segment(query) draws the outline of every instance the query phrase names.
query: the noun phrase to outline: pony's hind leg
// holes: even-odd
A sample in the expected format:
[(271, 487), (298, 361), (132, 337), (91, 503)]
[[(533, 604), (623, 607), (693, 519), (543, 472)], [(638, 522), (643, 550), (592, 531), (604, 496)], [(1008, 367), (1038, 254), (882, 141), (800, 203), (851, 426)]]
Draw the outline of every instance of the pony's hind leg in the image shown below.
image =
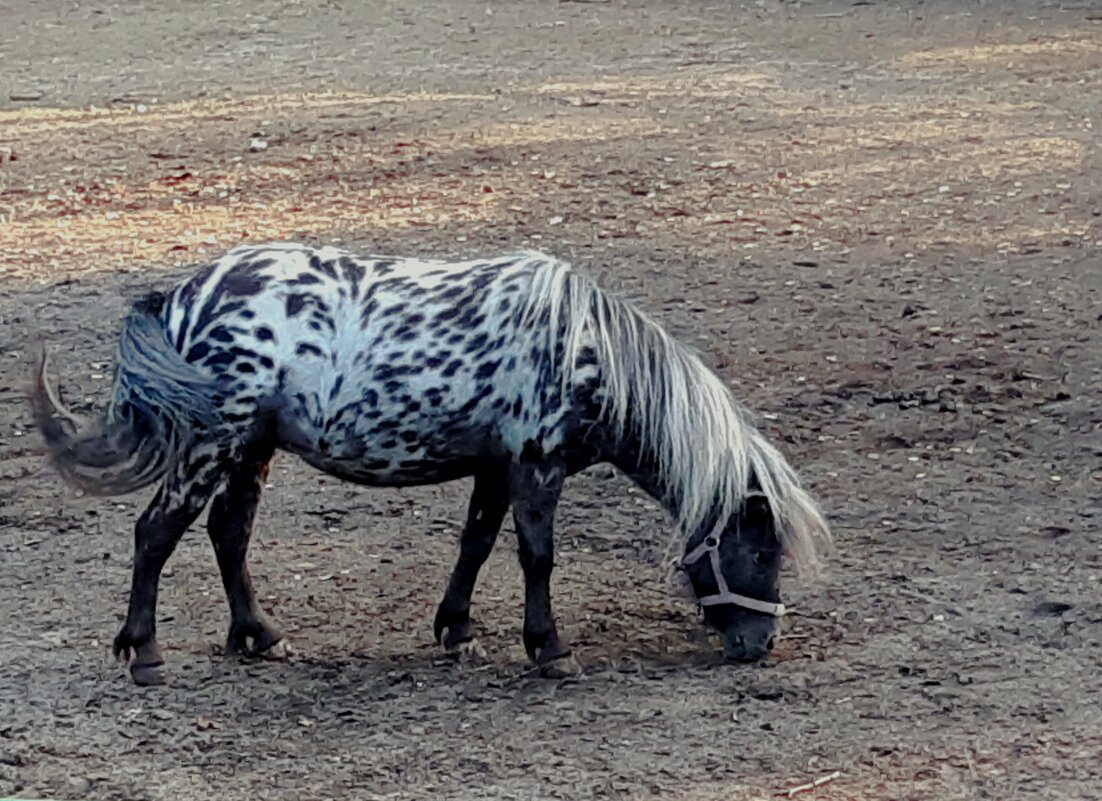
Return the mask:
[(550, 583), (554, 560), (553, 537), (553, 521), (566, 473), (564, 465), (552, 460), (524, 460), (513, 466), (509, 478), (509, 491), (517, 531), (519, 557), (525, 579), (525, 604), (523, 638), (528, 655), (546, 677), (560, 677), (576, 674), (579, 668), (570, 651), (560, 640), (551, 606)]
[(153, 500), (141, 516), (135, 527), (135, 548), (131, 591), (126, 621), (113, 643), (113, 651), (116, 657), (129, 662), (132, 679), (139, 685), (161, 684), (164, 680), (162, 654), (156, 638), (156, 606), (161, 572), (183, 534), (203, 509), (222, 476), (221, 461), (211, 454), (197, 448), (180, 455), (167, 475)]
[(474, 640), (474, 625), (470, 616), (471, 599), (479, 572), (493, 548), (509, 505), (507, 490), (507, 477), (504, 470), (496, 469), (476, 473), (465, 526), (460, 537), (459, 555), (442, 601), (439, 606), (434, 621), (434, 637), (449, 651), (456, 651), (463, 646), (469, 646)]
[(283, 635), (269, 620), (258, 604), (247, 564), (247, 552), (263, 484), (267, 476), (269, 463), (274, 451), (274, 446), (266, 445), (246, 454), (231, 470), (224, 489), (214, 498), (208, 517), (208, 533), (215, 552), (223, 584), (231, 610), (231, 619), (226, 646), (226, 655), (244, 655), (277, 658), (284, 656)]

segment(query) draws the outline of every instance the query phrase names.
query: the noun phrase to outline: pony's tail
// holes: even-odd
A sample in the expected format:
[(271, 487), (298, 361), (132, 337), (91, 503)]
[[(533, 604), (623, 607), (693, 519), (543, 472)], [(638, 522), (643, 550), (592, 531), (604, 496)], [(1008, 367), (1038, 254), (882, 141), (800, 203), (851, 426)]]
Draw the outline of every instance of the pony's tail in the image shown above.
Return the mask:
[(117, 349), (114, 381), (109, 405), (97, 420), (85, 421), (70, 412), (47, 380), (48, 355), (44, 346), (39, 353), (30, 394), (35, 421), (47, 447), (50, 461), (67, 482), (86, 492), (97, 495), (118, 495), (135, 491), (156, 482), (167, 472), (174, 455), (205, 430), (212, 431), (217, 421), (218, 394), (210, 377), (187, 362), (170, 341), (161, 315), (165, 296), (155, 293), (136, 303), (125, 321)]

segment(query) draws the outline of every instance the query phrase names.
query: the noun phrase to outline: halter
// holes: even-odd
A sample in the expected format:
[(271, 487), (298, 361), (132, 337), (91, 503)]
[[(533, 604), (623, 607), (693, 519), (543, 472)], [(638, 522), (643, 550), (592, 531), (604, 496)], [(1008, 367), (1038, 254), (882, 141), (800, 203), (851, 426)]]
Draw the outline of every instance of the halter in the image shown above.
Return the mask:
[(682, 572), (707, 554), (718, 593), (696, 599), (701, 606), (709, 606), (723, 604), (731, 604), (742, 608), (780, 618), (786, 613), (784, 603), (773, 603), (753, 598), (730, 591), (721, 571), (719, 549), (721, 536), (726, 522), (721, 520), (696, 548), (673, 563), (672, 568)]

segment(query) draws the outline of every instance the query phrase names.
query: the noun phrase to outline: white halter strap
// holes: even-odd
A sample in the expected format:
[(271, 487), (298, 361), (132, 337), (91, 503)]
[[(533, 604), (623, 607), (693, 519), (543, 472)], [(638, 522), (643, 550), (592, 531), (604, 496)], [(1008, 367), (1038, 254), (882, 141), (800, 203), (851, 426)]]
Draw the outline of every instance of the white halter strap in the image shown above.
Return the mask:
[(682, 570), (707, 555), (718, 590), (716, 594), (697, 599), (699, 604), (703, 606), (730, 604), (753, 611), (781, 618), (785, 613), (785, 606), (781, 603), (775, 603), (759, 600), (730, 591), (721, 571), (719, 550), (720, 538), (727, 522), (721, 520), (698, 546), (678, 560), (675, 565), (678, 569)]

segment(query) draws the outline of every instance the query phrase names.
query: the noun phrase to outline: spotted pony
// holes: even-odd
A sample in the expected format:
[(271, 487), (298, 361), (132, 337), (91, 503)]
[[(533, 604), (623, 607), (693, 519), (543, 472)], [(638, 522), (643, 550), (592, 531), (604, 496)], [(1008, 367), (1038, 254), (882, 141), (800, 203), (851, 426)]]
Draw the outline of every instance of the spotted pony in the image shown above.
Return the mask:
[(341, 249), (282, 243), (235, 248), (165, 294), (153, 293), (135, 303), (120, 332), (109, 405), (96, 421), (82, 421), (68, 411), (49, 382), (46, 352), (41, 353), (31, 394), (36, 419), (54, 465), (68, 482), (90, 493), (113, 496), (160, 484), (136, 526), (132, 584), (126, 620), (112, 647), (139, 684), (163, 681), (163, 662), (154, 627), (159, 577), (180, 537), (209, 503), (208, 529), (231, 610), (227, 652), (273, 653), (284, 638), (258, 604), (245, 559), (257, 505), (274, 450), (288, 450), (327, 474), (368, 486), (412, 486), (473, 476), (473, 488), (456, 564), (435, 617), (435, 637), (449, 651), (466, 646), (476, 635), (469, 611), (476, 579), (511, 506), (526, 587), (523, 638), (530, 659), (548, 673), (574, 664), (552, 615), (553, 516), (566, 478), (596, 463), (612, 463), (663, 504), (677, 523), (679, 557), (674, 573), (697, 600), (731, 660), (757, 660), (772, 646), (780, 603), (778, 578), (783, 551), (802, 561), (812, 560), (831, 536), (826, 521), (784, 457), (753, 425), (725, 385), (698, 357), (652, 320), (561, 261), (533, 252), (461, 262), (357, 255)]

